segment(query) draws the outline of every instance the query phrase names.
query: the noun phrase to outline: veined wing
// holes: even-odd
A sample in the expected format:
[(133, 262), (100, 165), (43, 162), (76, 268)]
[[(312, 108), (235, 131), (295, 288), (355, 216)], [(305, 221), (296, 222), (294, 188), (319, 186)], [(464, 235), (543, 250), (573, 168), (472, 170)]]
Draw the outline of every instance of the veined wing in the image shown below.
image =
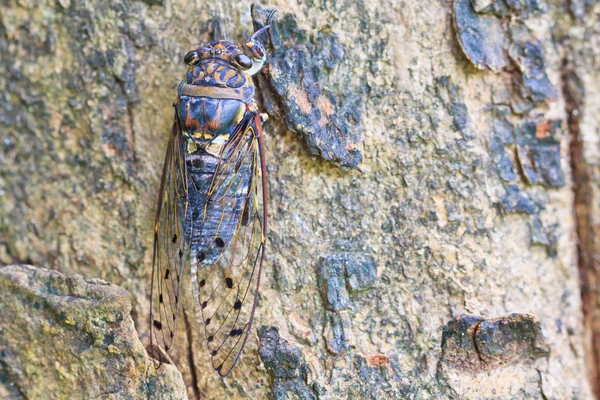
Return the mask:
[[(222, 376), (227, 376), (238, 361), (251, 329), (258, 298), (258, 293), (266, 240), (266, 173), (259, 116), (247, 112), (229, 141), (220, 152), (220, 157), (210, 185), (202, 222), (197, 223), (199, 230), (210, 230), (210, 242), (206, 246), (192, 249), (191, 257), (193, 289), (200, 323), (203, 329), (213, 368)], [(201, 249), (214, 247), (221, 248), (216, 262), (206, 262), (206, 256)], [(236, 226), (232, 236), (225, 232), (230, 226)], [(226, 243), (221, 237), (227, 236)]]
[(152, 276), (150, 327), (151, 350), (157, 361), (157, 367), (166, 360), (162, 357), (157, 357), (156, 351), (162, 348), (168, 353), (174, 346), (180, 305), (181, 286), (185, 268), (189, 260), (189, 241), (186, 237), (186, 231), (184, 225), (189, 208), (188, 201), (188, 180), (185, 159), (186, 141), (182, 134), (176, 112), (164, 163), (154, 228), (154, 246)]

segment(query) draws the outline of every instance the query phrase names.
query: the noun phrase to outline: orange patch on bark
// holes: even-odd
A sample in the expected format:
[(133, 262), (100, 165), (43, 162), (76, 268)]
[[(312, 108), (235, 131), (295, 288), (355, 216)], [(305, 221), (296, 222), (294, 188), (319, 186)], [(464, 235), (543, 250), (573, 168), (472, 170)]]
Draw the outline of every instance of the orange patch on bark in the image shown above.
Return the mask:
[[(316, 99), (314, 104), (320, 112), (319, 126), (323, 127), (327, 124), (334, 110), (334, 106), (326, 95), (319, 95)], [(291, 85), (288, 90), (292, 97), (303, 112), (309, 115), (312, 111), (312, 104), (308, 97), (307, 92), (296, 85)]]
[(383, 354), (374, 354), (376, 355), (366, 356), (365, 358), (369, 366), (383, 366), (389, 364), (389, 359), (387, 355)]
[(550, 136), (551, 128), (551, 123), (550, 121), (546, 121), (537, 125), (536, 132), (536, 138), (541, 139)]
[(296, 85), (291, 85), (288, 89), (294, 99), (300, 108), (304, 113), (310, 114), (311, 110), (311, 104), (309, 100), (308, 95), (305, 91), (301, 89)]
[(316, 98), (316, 105), (321, 112), (321, 116), (319, 121), (320, 127), (324, 127), (328, 121), (330, 117), (333, 112), (333, 105), (327, 96), (321, 95)]
[(385, 366), (390, 374), (392, 376), (393, 372), (390, 362), (389, 357), (386, 355), (381, 353), (369, 356), (365, 356), (365, 360), (366, 360), (368, 365), (372, 367), (380, 367)]

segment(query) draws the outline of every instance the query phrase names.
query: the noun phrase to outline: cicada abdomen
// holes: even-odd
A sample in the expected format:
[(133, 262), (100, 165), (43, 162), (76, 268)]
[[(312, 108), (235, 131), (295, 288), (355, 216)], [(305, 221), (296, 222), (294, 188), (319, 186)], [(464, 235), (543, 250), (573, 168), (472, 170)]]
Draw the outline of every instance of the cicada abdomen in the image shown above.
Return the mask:
[(177, 98), (174, 102), (175, 116), (164, 168), (156, 220), (152, 286), (151, 335), (152, 344), (161, 344), (168, 354), (174, 343), (180, 304), (181, 286), (186, 269), (190, 265), (192, 287), (196, 308), (213, 366), (220, 375), (226, 376), (236, 364), (248, 338), (256, 306), (265, 246), (267, 210), (266, 175), (260, 119), (254, 97), (255, 90), (251, 76), (261, 69), (265, 61), (265, 50), (257, 38), (268, 26), (253, 34), (246, 44), (249, 55), (228, 41), (216, 41), (187, 53), (184, 59), (188, 67), (186, 80), (179, 85)]

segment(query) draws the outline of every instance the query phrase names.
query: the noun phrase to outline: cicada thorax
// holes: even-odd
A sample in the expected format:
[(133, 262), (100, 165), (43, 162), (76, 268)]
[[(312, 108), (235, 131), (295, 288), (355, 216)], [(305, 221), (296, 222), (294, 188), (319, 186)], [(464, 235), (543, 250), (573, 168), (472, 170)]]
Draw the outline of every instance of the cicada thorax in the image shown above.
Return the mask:
[[(183, 134), (187, 140), (185, 152), (188, 181), (188, 211), (185, 218), (186, 236), (190, 241), (190, 249), (200, 264), (213, 265), (234, 237), (247, 206), (251, 188), (250, 182), (255, 165), (254, 154), (247, 145), (253, 139), (251, 130), (239, 132), (240, 126), (248, 119), (247, 114), (254, 106), (254, 86), (251, 80), (222, 58), (203, 59), (188, 72), (187, 82), (181, 84), (175, 105)], [(241, 153), (238, 148), (248, 148)]]
[(247, 108), (244, 102), (234, 99), (225, 99), (197, 96), (181, 95), (178, 100), (177, 108), (183, 133), (187, 140), (187, 154), (195, 154), (199, 149), (203, 153), (219, 156), (223, 146), (227, 144), (235, 128), (243, 118)]

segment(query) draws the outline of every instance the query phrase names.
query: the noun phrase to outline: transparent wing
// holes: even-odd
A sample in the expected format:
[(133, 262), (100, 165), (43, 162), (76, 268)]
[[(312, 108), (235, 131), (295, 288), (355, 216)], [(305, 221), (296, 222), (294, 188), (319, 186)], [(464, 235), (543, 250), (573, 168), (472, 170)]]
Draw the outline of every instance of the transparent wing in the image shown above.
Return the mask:
[[(263, 154), (260, 121), (257, 115), (247, 113), (232, 138), (223, 149), (208, 191), (208, 197), (204, 217), (218, 215), (216, 223), (205, 220), (198, 224), (198, 229), (211, 229), (210, 239), (221, 249), (215, 262), (208, 265), (204, 262), (205, 256), (197, 251), (192, 251), (192, 281), (197, 308), (213, 367), (221, 376), (227, 376), (238, 361), (251, 329), (257, 302), (266, 239), (266, 172)], [(233, 225), (233, 235), (226, 234)]]
[[(187, 174), (185, 160), (185, 140), (182, 135), (176, 113), (164, 163), (154, 228), (154, 247), (152, 273), (152, 286), (150, 324), (151, 351), (156, 355), (156, 351), (161, 348), (168, 353), (174, 347), (180, 304), (181, 287), (186, 263), (189, 259), (189, 242), (186, 238), (184, 223), (188, 211), (187, 180)], [(166, 358), (154, 356), (158, 359), (157, 368)]]

